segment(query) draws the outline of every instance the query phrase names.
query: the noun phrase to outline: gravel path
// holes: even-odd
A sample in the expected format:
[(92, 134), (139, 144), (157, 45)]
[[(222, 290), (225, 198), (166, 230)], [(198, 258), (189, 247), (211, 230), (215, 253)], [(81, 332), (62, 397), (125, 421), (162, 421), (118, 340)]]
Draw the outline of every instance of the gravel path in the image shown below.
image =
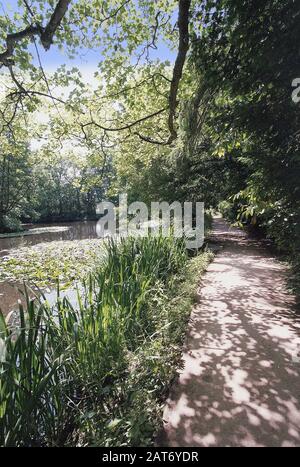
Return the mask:
[(214, 224), (213, 241), (223, 246), (206, 273), (198, 294), (198, 302), (192, 313), (184, 348), (183, 368), (166, 404), (164, 415), (164, 429), (159, 438), (159, 446), (300, 446), (300, 316), (295, 312), (294, 299), (285, 289), (286, 270), (267, 250), (255, 241), (249, 240), (241, 230), (230, 228), (224, 220), (216, 217)]

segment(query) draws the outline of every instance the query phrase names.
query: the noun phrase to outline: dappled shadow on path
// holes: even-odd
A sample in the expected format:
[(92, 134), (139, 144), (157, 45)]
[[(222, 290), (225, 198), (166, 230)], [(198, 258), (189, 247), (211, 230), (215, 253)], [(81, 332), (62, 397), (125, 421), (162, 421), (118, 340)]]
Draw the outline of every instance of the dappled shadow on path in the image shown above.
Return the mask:
[(235, 229), (229, 230), (224, 221), (218, 220), (215, 225), (214, 236), (217, 241), (219, 235), (225, 247), (210, 266), (198, 295), (198, 302), (192, 313), (184, 349), (182, 370), (172, 390), (164, 412), (165, 427), (159, 438), (158, 445), (177, 446), (300, 446), (300, 358), (298, 363), (297, 354), (300, 350), (300, 317), (294, 310), (294, 298), (285, 291), (285, 271), (283, 266), (253, 241), (249, 241), (243, 233)]

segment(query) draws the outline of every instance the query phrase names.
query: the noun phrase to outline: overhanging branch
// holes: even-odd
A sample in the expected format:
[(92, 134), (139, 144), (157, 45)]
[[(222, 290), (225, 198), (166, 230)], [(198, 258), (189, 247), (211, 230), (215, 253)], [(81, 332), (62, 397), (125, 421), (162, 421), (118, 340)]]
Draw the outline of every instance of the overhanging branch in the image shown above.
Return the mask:
[[(178, 51), (173, 70), (172, 79), (170, 83), (170, 89), (168, 101), (168, 107), (160, 110), (129, 124), (118, 127), (105, 127), (93, 120), (86, 124), (81, 125), (83, 130), (86, 126), (93, 125), (107, 132), (115, 132), (124, 130), (128, 130), (140, 123), (156, 116), (168, 110), (168, 122), (169, 138), (165, 141), (155, 140), (148, 136), (140, 134), (137, 130), (134, 134), (144, 141), (149, 143), (165, 145), (170, 144), (177, 138), (176, 119), (176, 111), (178, 104), (178, 91), (189, 46), (189, 17), (191, 0), (178, 0), (178, 22), (179, 38)], [(27, 92), (23, 87), (16, 79), (12, 72), (11, 68), (14, 63), (13, 57), (16, 44), (26, 38), (32, 38), (39, 37), (44, 48), (48, 50), (53, 42), (55, 33), (67, 11), (71, 0), (59, 0), (49, 21), (45, 27), (35, 23), (30, 25), (22, 31), (6, 35), (6, 50), (0, 54), (0, 64), (4, 65), (10, 68), (13, 79), (19, 90), (19, 94), (34, 95), (33, 91)], [(41, 96), (50, 97), (46, 94), (35, 92)], [(155, 35), (158, 26), (156, 24), (155, 29)], [(122, 6), (128, 3), (126, 0)], [(158, 14), (155, 18), (157, 22)], [(60, 100), (61, 104), (64, 101)]]
[(177, 137), (177, 131), (175, 126), (176, 110), (178, 103), (178, 98), (177, 100), (179, 86), (189, 46), (189, 16), (191, 0), (179, 0), (178, 26), (179, 32), (179, 40), (178, 51), (173, 70), (173, 74), (170, 86), (169, 101), (169, 106), (168, 127), (170, 135), (167, 141), (160, 141), (139, 133), (139, 132), (133, 133), (142, 140), (151, 144), (162, 145), (170, 145)]
[(35, 36), (39, 36), (42, 44), (46, 51), (48, 50), (53, 42), (54, 35), (62, 20), (66, 13), (71, 0), (59, 0), (50, 19), (48, 23), (45, 28), (39, 24), (32, 24), (27, 27), (21, 31), (14, 33), (8, 34), (6, 38), (6, 50), (0, 54), (0, 63), (5, 66), (10, 66), (14, 64), (13, 56), (16, 44), (26, 38), (31, 38)]
[(178, 29), (179, 27), (179, 41), (178, 52), (174, 67), (172, 80), (170, 88), (169, 101), (169, 111), (168, 126), (170, 133), (168, 141), (169, 144), (177, 138), (177, 132), (174, 124), (177, 105), (178, 104), (177, 99), (179, 84), (182, 76), (183, 68), (189, 47), (189, 33), (188, 29), (189, 25), (189, 13), (191, 0), (179, 0)]
[(50, 20), (41, 36), (41, 41), (45, 49), (48, 50), (52, 44), (55, 33), (67, 11), (68, 7), (72, 0), (59, 0), (51, 17)]
[(97, 122), (95, 122), (91, 115), (91, 121), (84, 124), (81, 124), (82, 129), (86, 128), (85, 127), (93, 125), (107, 132), (117, 132), (126, 130), (130, 130), (133, 127), (143, 122), (161, 114), (167, 110), (166, 108), (163, 108), (151, 114), (145, 116), (138, 119), (133, 122), (123, 125), (119, 127), (108, 127), (104, 126)]

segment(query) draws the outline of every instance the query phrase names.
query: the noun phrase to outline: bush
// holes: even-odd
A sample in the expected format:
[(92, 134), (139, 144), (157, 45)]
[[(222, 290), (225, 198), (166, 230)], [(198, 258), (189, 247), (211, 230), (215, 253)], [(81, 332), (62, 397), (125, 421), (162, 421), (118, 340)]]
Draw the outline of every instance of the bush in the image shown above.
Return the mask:
[(218, 204), (218, 210), (222, 215), (224, 218), (231, 222), (236, 222), (238, 210), (236, 204), (233, 202), (227, 201), (223, 201)]
[(6, 233), (17, 232), (22, 231), (22, 226), (20, 221), (17, 217), (9, 216), (3, 216), (3, 217), (0, 222), (0, 233)]

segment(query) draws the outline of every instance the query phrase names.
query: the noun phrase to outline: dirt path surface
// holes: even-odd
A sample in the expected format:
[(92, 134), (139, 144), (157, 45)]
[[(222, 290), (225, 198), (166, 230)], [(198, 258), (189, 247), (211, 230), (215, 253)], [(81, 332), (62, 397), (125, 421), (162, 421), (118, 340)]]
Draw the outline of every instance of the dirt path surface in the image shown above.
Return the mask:
[(240, 230), (230, 228), (224, 220), (216, 218), (214, 222), (213, 240), (222, 243), (223, 247), (209, 267), (199, 291), (198, 302), (192, 313), (184, 348), (183, 368), (172, 390), (164, 412), (164, 430), (159, 440), (159, 446), (300, 446), (300, 317), (295, 311), (293, 298), (285, 289), (285, 268), (256, 242), (248, 239)]

